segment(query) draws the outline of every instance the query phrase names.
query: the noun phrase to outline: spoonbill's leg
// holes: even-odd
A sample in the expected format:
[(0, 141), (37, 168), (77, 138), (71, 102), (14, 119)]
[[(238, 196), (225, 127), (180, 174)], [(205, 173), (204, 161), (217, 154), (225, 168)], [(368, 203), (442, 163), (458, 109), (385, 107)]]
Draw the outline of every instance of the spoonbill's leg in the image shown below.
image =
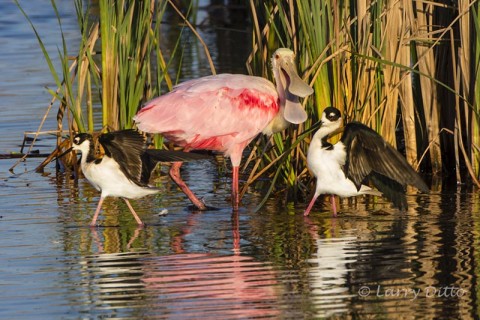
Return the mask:
[(172, 179), (181, 189), (194, 205), (195, 206), (200, 210), (206, 210), (206, 206), (204, 202), (197, 198), (197, 197), (190, 189), (182, 179), (180, 175), (180, 167), (182, 166), (183, 162), (173, 162), (169, 172), (170, 176)]
[(237, 211), (239, 207), (240, 198), (239, 200), (239, 167), (237, 166), (233, 166), (232, 171), (232, 201), (233, 211)]

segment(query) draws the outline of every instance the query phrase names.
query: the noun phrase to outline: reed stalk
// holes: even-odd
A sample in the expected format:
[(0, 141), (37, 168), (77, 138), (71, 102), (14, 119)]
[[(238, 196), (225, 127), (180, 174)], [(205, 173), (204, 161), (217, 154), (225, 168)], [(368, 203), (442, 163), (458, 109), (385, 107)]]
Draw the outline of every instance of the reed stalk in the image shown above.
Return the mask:
[[(69, 125), (72, 131), (93, 131), (100, 128), (114, 130), (132, 127), (132, 118), (143, 101), (151, 98), (158, 93), (157, 85), (152, 85), (152, 81), (167, 79), (168, 84), (172, 82), (166, 72), (167, 66), (163, 64), (160, 68), (154, 70), (151, 57), (160, 52), (159, 31), (156, 27), (160, 24), (167, 2), (157, 5), (154, 0), (135, 2), (104, 0), (98, 1), (98, 21), (91, 21), (91, 6), (85, 7), (83, 0), (74, 0), (81, 37), (77, 54), (68, 54), (64, 36), (61, 31), (62, 48), (58, 51), (61, 68), (56, 70), (50, 54), (46, 49), (39, 34), (24, 11), (24, 14), (34, 30), (57, 87), (57, 91), (49, 89), (50, 93), (60, 102), (58, 126), (60, 130), (65, 115), (62, 110), (68, 110), (67, 116), (71, 114), (73, 120)], [(101, 123), (94, 123), (94, 114), (99, 112), (95, 101), (101, 101)], [(58, 19), (58, 24), (61, 30), (61, 20), (53, 0), (51, 2)], [(100, 60), (98, 59), (96, 49), (101, 48)]]
[[(290, 128), (272, 139), (272, 146), (262, 161), (258, 159), (252, 171), (261, 171), (268, 166), (268, 161), (275, 161), (276, 165), (270, 171), (277, 184), (307, 191), (310, 178), (305, 169), (305, 156), (311, 135), (301, 135), (317, 121), (325, 107), (332, 104), (344, 112), (349, 120), (358, 120), (372, 127), (390, 143), (400, 149), (412, 165), (435, 174), (456, 170), (459, 181), (467, 173), (476, 184), (479, 173), (479, 150), (478, 67), (480, 58), (478, 40), (479, 21), (477, 0), (460, 1), (457, 9), (443, 2), (403, 1), (356, 1), (340, 2), (332, 0), (322, 1), (272, 1), (251, 3), (255, 26), (253, 56), (261, 48), (269, 53), (279, 46), (289, 46), (296, 51), (300, 73), (314, 86), (315, 95), (303, 101), (311, 118), (298, 128)], [(254, 65), (266, 65), (268, 61), (258, 62), (263, 56), (257, 56), (257, 60), (250, 58), (251, 71), (261, 70)], [(294, 144), (284, 140), (299, 139), (304, 139), (292, 150), (285, 146)], [(450, 151), (457, 148), (458, 154), (453, 160)], [(259, 15), (258, 6), (264, 6), (263, 16)], [(258, 173), (251, 171), (249, 184)], [(279, 165), (282, 169), (281, 174), (276, 171)], [(276, 161), (279, 156), (285, 161)], [(260, 145), (255, 152), (263, 149)], [(297, 178), (292, 180), (292, 172)]]
[(471, 138), (472, 150), (471, 156), (473, 169), (476, 173), (477, 179), (480, 179), (480, 104), (480, 36), (480, 5), (478, 2), (471, 8), (472, 16), (472, 28), (477, 36), (472, 38), (473, 42), (472, 47), (474, 53), (473, 58), (469, 61), (473, 61), (473, 65), (469, 66), (472, 70), (472, 85), (471, 83), (472, 90), (470, 91), (474, 102), (473, 108), (470, 110), (469, 115), (472, 120), (470, 125), (469, 132)]
[[(114, 130), (132, 127), (132, 118), (143, 101), (147, 100), (158, 94), (160, 85), (152, 84), (153, 81), (168, 79), (167, 66), (155, 69), (151, 57), (160, 52), (159, 27), (167, 2), (157, 5), (154, 0), (134, 2), (109, 0), (99, 0), (98, 5), (98, 21), (92, 21), (95, 16), (90, 6), (85, 7), (82, 0), (74, 1), (81, 38), (77, 53), (69, 55), (61, 25), (61, 20), (54, 0), (51, 0), (52, 8), (56, 14), (61, 34), (62, 45), (58, 52), (60, 66), (57, 70), (49, 53), (43, 43), (40, 35), (17, 1), (18, 6), (27, 19), (35, 33), (56, 85), (57, 89), (47, 89), (59, 104), (57, 116), (59, 137), (58, 146), (63, 140), (59, 138), (65, 121), (67, 122), (71, 137), (77, 131)], [(101, 123), (95, 123), (95, 114), (100, 114), (102, 119)], [(100, 46), (101, 50), (98, 60), (97, 50)], [(98, 108), (98, 101), (101, 101), (101, 109)]]

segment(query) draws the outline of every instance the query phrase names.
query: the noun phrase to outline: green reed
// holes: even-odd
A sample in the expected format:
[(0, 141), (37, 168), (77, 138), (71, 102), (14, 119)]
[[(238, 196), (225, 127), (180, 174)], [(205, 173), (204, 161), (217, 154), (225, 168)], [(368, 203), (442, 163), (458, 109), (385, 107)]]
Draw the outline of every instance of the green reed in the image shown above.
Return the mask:
[[(18, 2), (18, 6), (32, 26), (56, 84), (57, 90), (49, 89), (55, 100), (59, 101), (58, 129), (62, 130), (64, 117), (68, 118), (68, 127), (73, 131), (92, 131), (104, 128), (112, 130), (133, 127), (132, 118), (141, 104), (159, 93), (160, 83), (165, 80), (170, 89), (173, 83), (166, 73), (168, 65), (165, 61), (160, 46), (160, 24), (167, 5), (167, 1), (126, 1), (104, 0), (98, 1), (98, 7), (84, 6), (85, 1), (79, 0), (74, 1), (81, 38), (76, 52), (67, 52), (67, 47), (61, 25), (61, 20), (54, 0), (52, 0), (51, 5), (57, 17), (61, 34), (62, 46), (58, 51), (60, 68), (56, 68), (50, 53), (46, 49), (39, 33)], [(95, 123), (94, 113), (101, 114), (101, 122)]]
[[(300, 75), (314, 87), (316, 93), (303, 102), (310, 117), (303, 125), (290, 128), (270, 139), (272, 146), (262, 159), (251, 156), (257, 162), (247, 184), (253, 183), (254, 177), (273, 161), (277, 164), (265, 173), (276, 179), (277, 186), (305, 195), (311, 190), (311, 177), (307, 172), (305, 158), (312, 133), (304, 134), (317, 122), (325, 106), (333, 105), (343, 111), (349, 120), (358, 120), (370, 126), (403, 152), (412, 165), (435, 175), (457, 170), (457, 180), (463, 181), (467, 174), (478, 186), (479, 156), (478, 67), (479, 63), (478, 30), (478, 1), (466, 1), (457, 9), (441, 3), (369, 1), (272, 0), (268, 1), (251, 1), (252, 15), (255, 19), (254, 46), (250, 62), (252, 72), (266, 76), (268, 61), (257, 61), (280, 46), (288, 46), (296, 51)], [(264, 143), (260, 139), (259, 146), (253, 151), (263, 150)], [(459, 31), (459, 39), (453, 37)]]

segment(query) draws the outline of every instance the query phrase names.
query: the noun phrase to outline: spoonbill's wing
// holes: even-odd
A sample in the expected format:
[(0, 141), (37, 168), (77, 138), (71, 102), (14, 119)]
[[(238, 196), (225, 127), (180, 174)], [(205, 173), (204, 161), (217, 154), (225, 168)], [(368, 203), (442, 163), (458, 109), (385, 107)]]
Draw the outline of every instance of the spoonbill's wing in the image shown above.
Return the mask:
[(268, 80), (258, 77), (233, 74), (222, 74), (187, 81), (175, 87), (172, 91), (150, 101), (138, 112), (134, 119), (138, 128), (143, 131), (153, 133), (160, 133), (176, 144), (194, 149), (206, 149), (223, 151), (228, 157), (232, 152), (231, 147), (247, 144), (266, 127), (279, 111), (278, 95), (274, 86)]

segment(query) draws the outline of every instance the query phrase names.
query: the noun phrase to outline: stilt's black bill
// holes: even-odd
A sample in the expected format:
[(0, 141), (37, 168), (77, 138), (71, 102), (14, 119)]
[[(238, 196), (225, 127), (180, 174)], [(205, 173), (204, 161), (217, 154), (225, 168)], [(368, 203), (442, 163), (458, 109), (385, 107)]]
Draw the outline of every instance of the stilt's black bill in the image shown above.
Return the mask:
[(55, 160), (59, 160), (57, 159), (61, 158), (72, 151), (73, 149), (73, 147), (71, 147), (69, 148), (60, 155), (55, 158)]

